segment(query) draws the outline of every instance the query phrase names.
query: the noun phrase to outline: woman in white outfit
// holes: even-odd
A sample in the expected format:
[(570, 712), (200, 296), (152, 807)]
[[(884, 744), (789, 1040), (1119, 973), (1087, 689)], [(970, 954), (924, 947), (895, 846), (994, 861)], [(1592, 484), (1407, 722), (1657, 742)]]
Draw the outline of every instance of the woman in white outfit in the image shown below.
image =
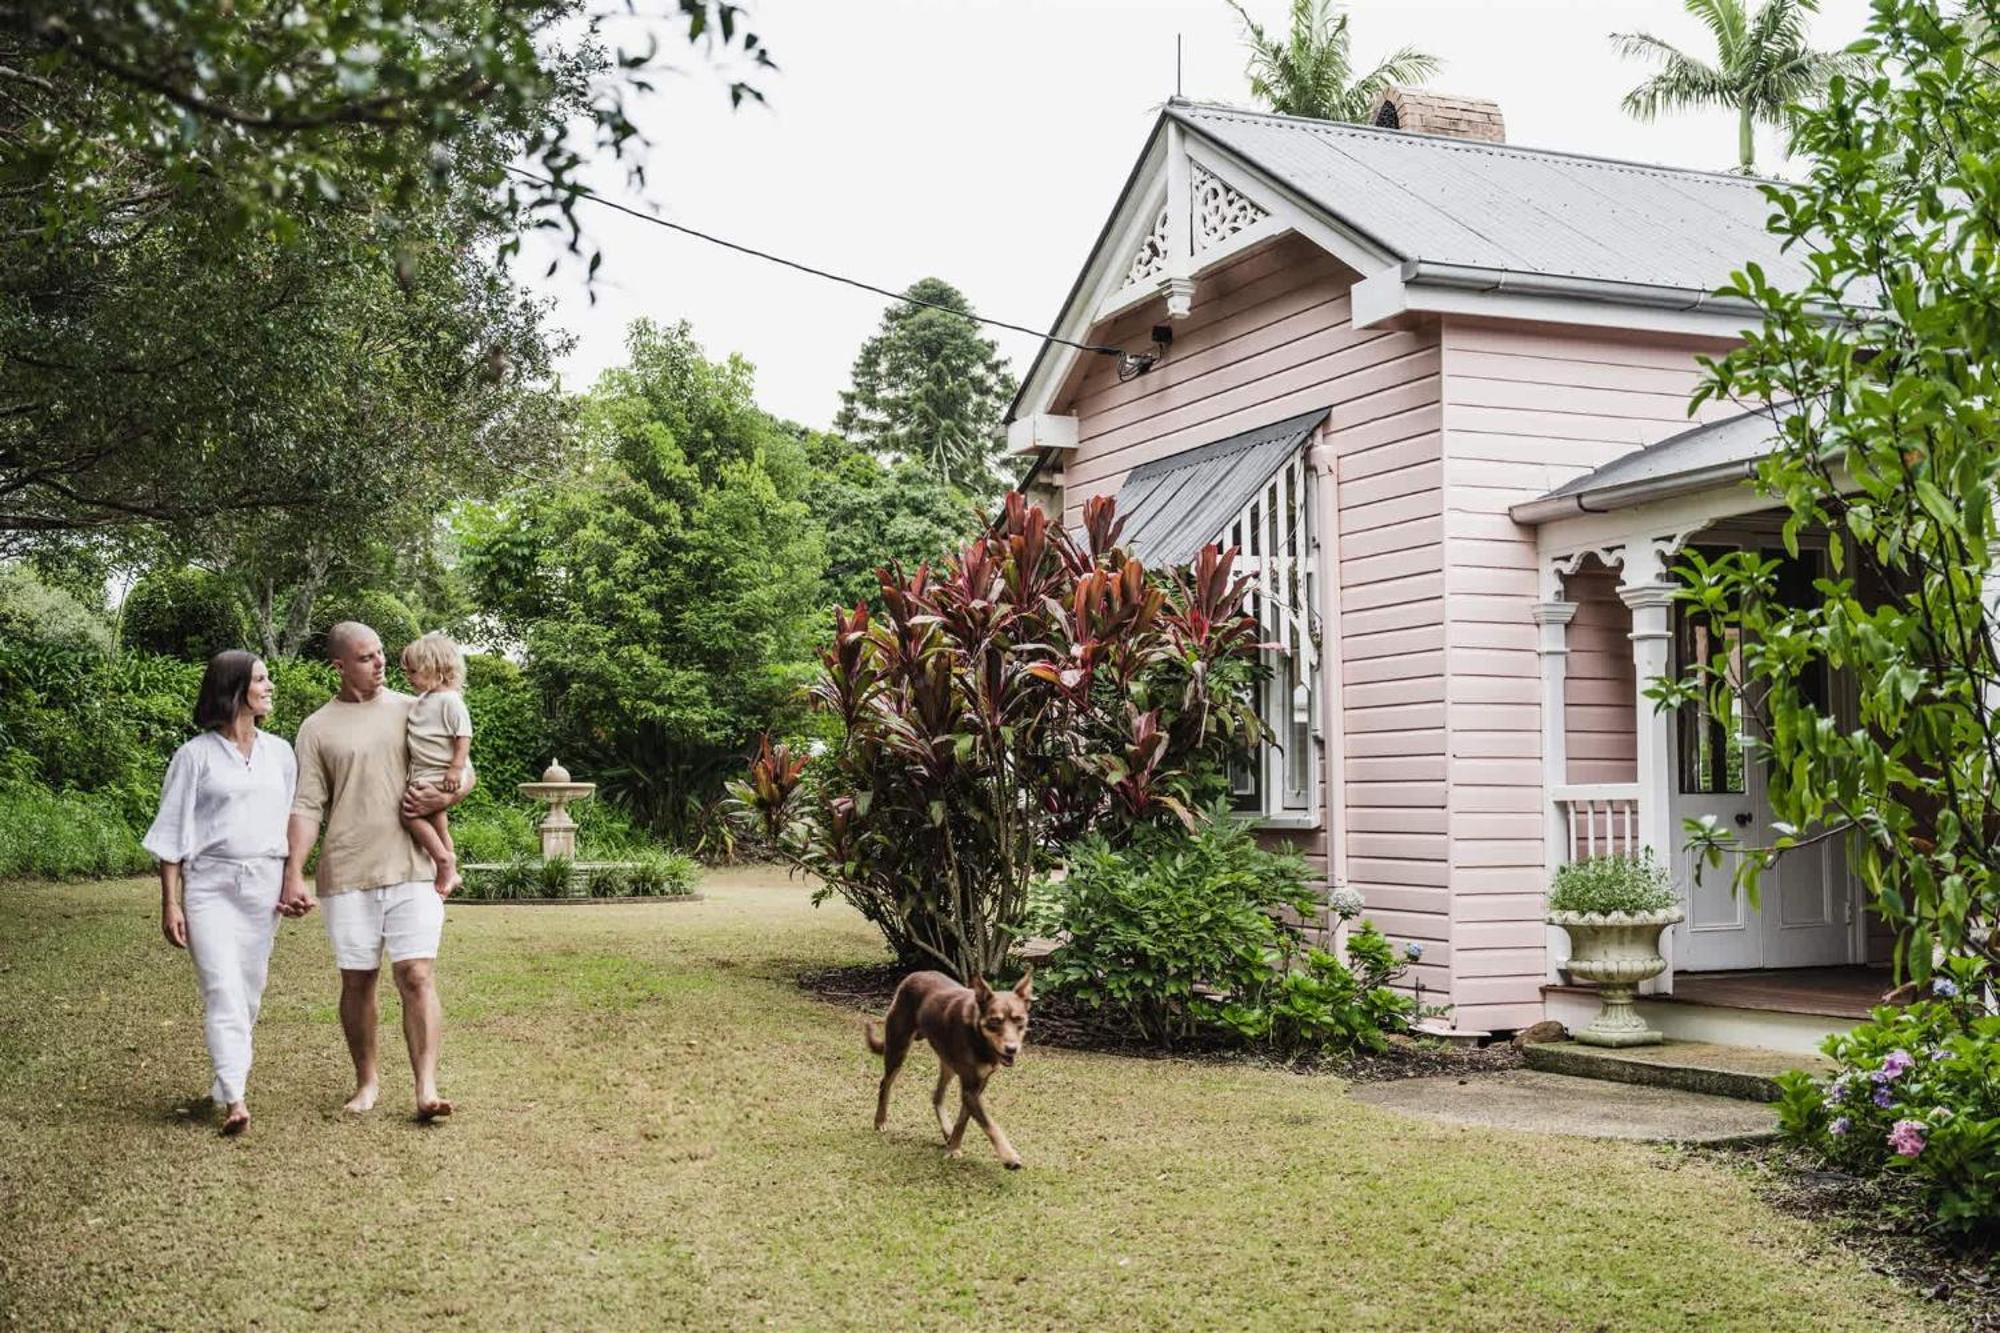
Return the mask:
[(215, 1072), (211, 1096), (224, 1111), (223, 1134), (237, 1134), (250, 1123), (244, 1089), (252, 1060), (252, 1032), (259, 1010), (278, 919), (278, 903), (287, 848), (287, 821), (296, 783), (296, 764), (290, 744), (256, 726), (271, 710), (273, 686), (265, 663), (246, 651), (225, 651), (208, 662), (193, 716), (201, 733), (176, 751), (167, 773), (160, 810), (142, 844), (158, 859), (162, 891), (162, 932), (169, 943), (189, 951), (195, 963), (205, 1010), (205, 1037)]

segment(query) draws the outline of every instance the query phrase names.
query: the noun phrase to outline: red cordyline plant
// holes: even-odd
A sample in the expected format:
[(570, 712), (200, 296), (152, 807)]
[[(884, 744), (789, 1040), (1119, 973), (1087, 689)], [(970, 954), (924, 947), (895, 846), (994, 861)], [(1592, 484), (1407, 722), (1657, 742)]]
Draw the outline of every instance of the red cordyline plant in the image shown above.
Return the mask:
[(733, 797), (794, 866), (811, 873), (876, 923), (903, 962), (941, 967), (964, 980), (999, 969), (1012, 942), (1033, 877), (1051, 866), (1064, 846), (1092, 830), (1119, 841), (1139, 826), (1173, 819), (1192, 827), (1204, 806), (1225, 796), (1230, 761), (1252, 752), (1265, 735), (1250, 701), (1260, 647), (1257, 623), (1243, 608), (1249, 583), (1231, 573), (1235, 552), (1206, 548), (1187, 571), (1163, 580), (1117, 544), (1122, 526), (1108, 497), (1088, 502), (1080, 541), (1013, 492), (994, 527), (937, 570), (879, 570), (884, 612), (879, 620), (863, 605), (835, 613), (835, 633), (811, 701), (841, 724), (837, 747), (810, 762), (766, 739)]

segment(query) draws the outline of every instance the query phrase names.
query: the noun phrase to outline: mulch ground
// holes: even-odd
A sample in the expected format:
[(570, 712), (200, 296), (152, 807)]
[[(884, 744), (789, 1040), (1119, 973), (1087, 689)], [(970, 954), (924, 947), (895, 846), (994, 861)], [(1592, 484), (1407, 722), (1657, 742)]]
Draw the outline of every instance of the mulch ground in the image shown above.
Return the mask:
[(1820, 1222), (1846, 1247), (1861, 1254), (1875, 1271), (1899, 1280), (1946, 1306), (1972, 1330), (2000, 1330), (2000, 1237), (1983, 1248), (1971, 1248), (1917, 1230), (1911, 1210), (1892, 1181), (1859, 1177), (1824, 1167), (1816, 1158), (1782, 1143), (1716, 1151), (1755, 1175), (1759, 1190), (1779, 1211)]
[[(1359, 1052), (1351, 1055), (1309, 1056), (1282, 1061), (1265, 1054), (1244, 1050), (1217, 1036), (1193, 1040), (1167, 1048), (1124, 1030), (1106, 1025), (1094, 1016), (1046, 995), (1034, 1001), (1030, 1042), (1044, 1046), (1149, 1059), (1213, 1060), (1281, 1067), (1300, 1073), (1331, 1073), (1359, 1083), (1454, 1074), (1467, 1075), (1495, 1072), (1522, 1067), (1521, 1053), (1505, 1043), (1483, 1048), (1464, 1048), (1394, 1036), (1386, 1053)], [(800, 987), (823, 1000), (878, 1015), (886, 1011), (897, 984), (909, 970), (894, 963), (821, 969), (799, 974)]]

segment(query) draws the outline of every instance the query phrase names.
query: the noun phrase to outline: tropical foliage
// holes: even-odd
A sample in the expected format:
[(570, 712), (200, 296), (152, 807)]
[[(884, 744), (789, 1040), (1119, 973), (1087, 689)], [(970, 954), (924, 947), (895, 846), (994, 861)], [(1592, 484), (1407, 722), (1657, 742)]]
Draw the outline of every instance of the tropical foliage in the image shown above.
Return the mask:
[(997, 348), (971, 317), (971, 304), (959, 290), (938, 278), (923, 278), (885, 311), (879, 331), (864, 344), (854, 362), (851, 387), (843, 391), (834, 429), (889, 462), (915, 461), (952, 488), (979, 499), (989, 498), (997, 488), (995, 469), (1002, 417), (1015, 392), (1015, 382)]
[(735, 795), (789, 861), (813, 873), (881, 929), (898, 956), (968, 977), (997, 969), (1018, 930), (1031, 883), (1059, 850), (1096, 830), (1119, 844), (1145, 825), (1194, 822), (1198, 808), (1226, 792), (1226, 767), (1262, 734), (1246, 688), (1256, 667), (1256, 624), (1243, 610), (1245, 582), (1231, 575), (1232, 555), (1206, 549), (1185, 579), (1161, 580), (1117, 544), (1120, 525), (1109, 497), (1088, 502), (1080, 541), (1012, 493), (991, 532), (966, 546), (939, 571), (884, 572), (881, 620), (862, 606), (840, 614), (811, 698), (840, 728), (832, 752), (814, 767), (782, 746), (766, 745)]
[(1356, 70), (1351, 48), (1350, 14), (1339, 8), (1337, 0), (1291, 0), (1288, 32), (1276, 38), (1250, 17), (1240, 0), (1229, 0), (1244, 26), (1249, 55), (1247, 70), (1253, 95), (1273, 112), (1306, 118), (1365, 123), (1377, 98), (1394, 85), (1421, 84), (1443, 68), (1439, 58), (1411, 47), (1400, 48), (1367, 72)]
[[(1754, 482), (1784, 512), (1783, 544), (1794, 558), (1806, 531), (1825, 532), (1825, 572), (1807, 584), (1798, 566), (1746, 552), (1687, 563), (1686, 609), (1743, 643), (1740, 670), (1718, 660), (1653, 690), (1665, 704), (1739, 701), (1779, 828), (1776, 842), (1741, 859), (1746, 890), (1777, 856), (1827, 838), (1841, 838), (1878, 911), (1899, 930), (1898, 961), (1921, 981), (1939, 953), (2000, 956), (2000, 682), (1992, 599), (2000, 580), (2000, 432), (1992, 406), (2000, 399), (2000, 175), (2000, 89), (1959, 25), (1930, 0), (1878, 0), (1865, 52), (1885, 67), (1867, 79), (1835, 79), (1823, 108), (1802, 111), (1796, 142), (1812, 166), (1804, 184), (1768, 187), (1777, 234), (1814, 253), (1814, 280), (1802, 291), (1779, 291), (1751, 267), (1728, 290), (1758, 303), (1765, 320), (1740, 349), (1712, 363), (1697, 399), (1736, 398), (1771, 413), (1774, 446)], [(1835, 670), (1857, 679), (1857, 723), (1843, 724), (1830, 707), (1825, 680)], [(1718, 862), (1734, 835), (1712, 821), (1691, 826), (1689, 836)]]
[(1628, 114), (1648, 122), (1663, 114), (1702, 109), (1735, 111), (1738, 119), (1738, 166), (1745, 174), (1755, 169), (1755, 128), (1791, 126), (1795, 106), (1817, 100), (1835, 73), (1856, 73), (1864, 66), (1850, 53), (1815, 50), (1810, 44), (1809, 22), (1818, 9), (1818, 0), (1684, 0), (1685, 8), (1710, 31), (1715, 49), (1712, 59), (1690, 54), (1661, 38), (1642, 32), (1612, 34), (1619, 54), (1658, 65), (1660, 71), (1627, 93), (1621, 104)]

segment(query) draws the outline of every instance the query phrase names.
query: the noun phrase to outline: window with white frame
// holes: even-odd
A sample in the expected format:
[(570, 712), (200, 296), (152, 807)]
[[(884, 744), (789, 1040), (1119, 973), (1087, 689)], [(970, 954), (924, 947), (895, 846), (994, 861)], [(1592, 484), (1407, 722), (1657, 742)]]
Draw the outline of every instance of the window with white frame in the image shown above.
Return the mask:
[(1265, 645), (1261, 658), (1266, 669), (1256, 704), (1271, 737), (1258, 755), (1232, 772), (1232, 796), (1238, 811), (1264, 818), (1309, 821), (1318, 815), (1315, 731), (1320, 685), (1311, 501), (1312, 475), (1302, 450), (1289, 459), (1217, 537), (1222, 547), (1238, 549), (1237, 571), (1252, 582), (1247, 608), (1257, 619)]

